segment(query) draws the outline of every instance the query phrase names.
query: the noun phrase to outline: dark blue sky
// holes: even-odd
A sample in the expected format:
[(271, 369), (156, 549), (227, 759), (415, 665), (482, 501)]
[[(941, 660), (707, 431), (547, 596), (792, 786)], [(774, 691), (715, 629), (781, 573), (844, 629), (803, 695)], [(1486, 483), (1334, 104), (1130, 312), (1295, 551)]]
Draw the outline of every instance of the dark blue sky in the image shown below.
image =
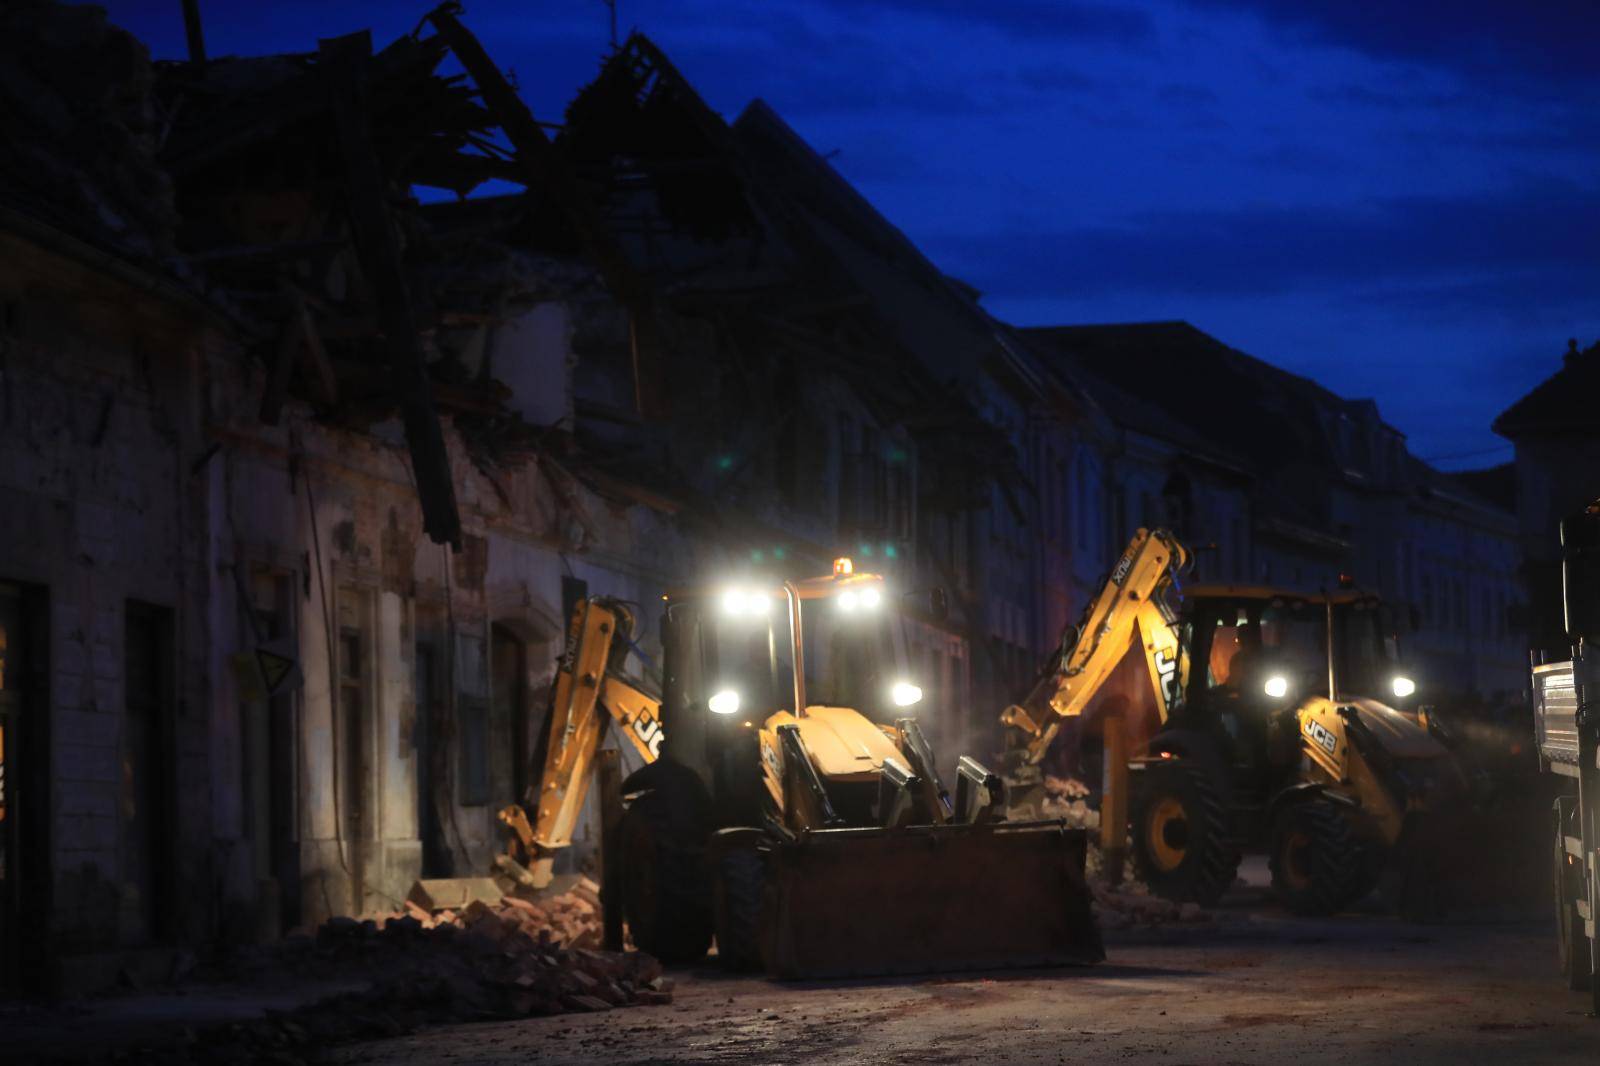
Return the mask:
[[(996, 314), (1023, 325), (1178, 318), (1350, 396), (1373, 396), (1419, 455), (1455, 469), (1510, 457), (1487, 427), (1495, 414), (1556, 368), (1567, 338), (1600, 339), (1600, 7), (1591, 0), (1365, 4), (1341, 0), (745, 0), (620, 0), (620, 22), (651, 34), (715, 108), (731, 118), (751, 97), (764, 97), (943, 268), (980, 288)], [(607, 13), (600, 0), (468, 0), (464, 18), (547, 121), (594, 72), (607, 43)], [(211, 55), (315, 49), (316, 39), (370, 26), (379, 45), (413, 28), (429, 4), (287, 0), (256, 4), (201, 0)], [(142, 36), (160, 58), (183, 54), (180, 0), (108, 0), (111, 18)]]

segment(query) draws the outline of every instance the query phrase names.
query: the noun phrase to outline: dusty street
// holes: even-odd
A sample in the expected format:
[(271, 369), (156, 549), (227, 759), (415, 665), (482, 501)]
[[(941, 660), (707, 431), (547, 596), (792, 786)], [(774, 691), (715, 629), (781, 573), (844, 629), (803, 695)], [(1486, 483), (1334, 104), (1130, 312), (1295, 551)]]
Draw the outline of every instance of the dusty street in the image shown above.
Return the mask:
[(1592, 1062), (1600, 1045), (1600, 1023), (1585, 1017), (1585, 997), (1564, 990), (1554, 973), (1552, 934), (1538, 921), (1409, 925), (1376, 913), (1315, 922), (1295, 920), (1252, 899), (1234, 901), (1216, 928), (1192, 933), (1123, 937), (1108, 944), (1108, 962), (1093, 968), (855, 983), (781, 984), (753, 978), (725, 978), (711, 968), (679, 973), (674, 1005), (427, 1031), (401, 1039), (346, 1048), (335, 1059), (344, 1063), (694, 1063), (904, 1063), (1120, 1061), (1149, 1055), (1171, 1063), (1289, 1062), (1334, 1063)]

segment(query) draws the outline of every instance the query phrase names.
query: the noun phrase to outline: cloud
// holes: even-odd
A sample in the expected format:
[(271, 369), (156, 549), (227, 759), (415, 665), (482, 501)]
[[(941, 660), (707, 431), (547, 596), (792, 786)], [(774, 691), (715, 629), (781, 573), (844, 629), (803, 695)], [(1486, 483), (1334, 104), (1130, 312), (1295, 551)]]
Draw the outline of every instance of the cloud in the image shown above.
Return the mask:
[(971, 0), (825, 0), (825, 5), (856, 18), (863, 10), (875, 10), (896, 15), (924, 16), (991, 29), (1012, 37), (1026, 40), (1051, 39), (1075, 41), (1095, 40), (1128, 46), (1149, 43), (1156, 36), (1151, 18), (1144, 12), (1121, 5), (1074, 0), (988, 0), (982, 3)]
[(1402, 89), (1378, 89), (1362, 84), (1343, 84), (1310, 89), (1307, 96), (1316, 102), (1340, 105), (1351, 105), (1385, 111), (1403, 111), (1413, 109), (1422, 109), (1432, 111), (1452, 111), (1479, 106), (1483, 103), (1464, 92), (1419, 92)]
[(1210, 107), (1218, 102), (1217, 94), (1209, 88), (1202, 85), (1185, 83), (1173, 83), (1164, 85), (1160, 88), (1157, 95), (1161, 103), (1169, 106)]
[(1600, 88), (1600, 67), (1595, 61), (1596, 8), (1592, 0), (1539, 0), (1533, 3), (1513, 3), (1502, 0), (1454, 0), (1450, 4), (1422, 3), (1363, 4), (1342, 0), (1186, 0), (1194, 9), (1245, 11), (1294, 34), (1316, 42), (1347, 47), (1377, 58), (1439, 66), (1509, 90), (1544, 95), (1561, 86)]
[(1086, 93), (1096, 91), (1102, 83), (1082, 72), (1081, 68), (1059, 63), (1025, 65), (1016, 71), (1016, 80), (1023, 87), (1040, 93)]
[(1134, 215), (1121, 224), (1036, 231), (935, 236), (926, 242), (942, 265), (998, 297), (1014, 298), (1118, 292), (1131, 290), (1227, 297), (1316, 290), (1407, 288), (1436, 306), (1453, 296), (1471, 305), (1484, 298), (1481, 291), (1449, 288), (1467, 278), (1507, 278), (1507, 293), (1533, 294), (1524, 277), (1548, 278), (1550, 291), (1570, 295), (1572, 284), (1600, 285), (1594, 250), (1600, 246), (1600, 193), (1572, 185), (1547, 185), (1472, 196), (1391, 198), (1363, 206), (1263, 206), (1203, 211), (1151, 211)]
[(1403, 313), (1409, 318), (1446, 326), (1460, 324), (1463, 312), (1481, 317), (1489, 314), (1515, 325), (1542, 328), (1552, 311), (1592, 306), (1596, 290), (1600, 287), (1600, 268), (1566, 270), (1506, 270), (1487, 277), (1429, 280), (1397, 284), (1362, 293), (1363, 302)]
[(1285, 174), (1318, 176), (1337, 173), (1347, 173), (1353, 168), (1350, 160), (1344, 155), (1309, 144), (1281, 141), (1268, 148), (1246, 154), (1246, 161), (1258, 169)]

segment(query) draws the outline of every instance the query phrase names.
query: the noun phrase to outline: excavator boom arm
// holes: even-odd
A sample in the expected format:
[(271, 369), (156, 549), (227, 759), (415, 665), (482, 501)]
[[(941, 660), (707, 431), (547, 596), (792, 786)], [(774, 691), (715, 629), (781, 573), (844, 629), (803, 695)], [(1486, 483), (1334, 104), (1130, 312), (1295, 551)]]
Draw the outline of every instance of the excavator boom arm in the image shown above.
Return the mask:
[(596, 596), (583, 603), (576, 612), (559, 670), (547, 729), (541, 773), (527, 801), (533, 809), (532, 823), (523, 804), (512, 804), (499, 811), (498, 819), (510, 829), (538, 879), (546, 881), (553, 852), (569, 844), (593, 775), (594, 765), (609, 721), (614, 719), (640, 756), (647, 764), (658, 758), (663, 740), (659, 699), (619, 673), (633, 623), (632, 615), (620, 602)]
[(1052, 676), (1053, 686), (1043, 706), (1012, 705), (1002, 713), (1002, 722), (1027, 734), (1028, 762), (1041, 761), (1063, 719), (1080, 716), (1136, 639), (1144, 651), (1160, 717), (1165, 721), (1183, 671), (1181, 649), (1165, 594), (1190, 556), (1167, 530), (1138, 530), (1085, 615), (1081, 628), (1063, 640), (1059, 665)]

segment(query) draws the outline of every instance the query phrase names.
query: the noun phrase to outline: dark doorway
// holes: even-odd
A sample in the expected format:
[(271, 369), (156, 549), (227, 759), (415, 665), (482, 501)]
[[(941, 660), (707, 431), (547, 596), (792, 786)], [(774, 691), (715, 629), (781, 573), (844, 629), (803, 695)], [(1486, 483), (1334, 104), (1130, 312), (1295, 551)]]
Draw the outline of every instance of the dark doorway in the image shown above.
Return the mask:
[(39, 589), (0, 582), (0, 988), (21, 988), (29, 973), (37, 973), (43, 956), (49, 894), (48, 821), (47, 663), (47, 596)]
[(177, 813), (175, 779), (175, 621), (172, 609), (130, 600), (125, 607), (124, 655), (125, 719), (120, 791), (125, 857), (125, 881), (138, 891), (143, 940), (153, 942), (170, 941), (175, 934)]
[(420, 640), (415, 644), (415, 703), (413, 739), (417, 772), (418, 827), (422, 845), (422, 873), (424, 877), (449, 877), (453, 872), (453, 862), (444, 835), (441, 813), (451, 801), (448, 793), (449, 767), (444, 741), (447, 718), (440, 650), (436, 641)]
[[(301, 922), (301, 901), (297, 793), (297, 697), (288, 687), (268, 696), (254, 694), (242, 704), (247, 819), (256, 875), (260, 882), (264, 912), (261, 933), (273, 938)], [(245, 638), (253, 648), (267, 647), (282, 653), (291, 653), (295, 646), (293, 579), (287, 572), (259, 569), (252, 571), (248, 588), (252, 615)]]
[(372, 795), (368, 739), (370, 727), (371, 686), (371, 653), (365, 597), (359, 592), (347, 590), (341, 594), (338, 666), (339, 686), (339, 748), (335, 762), (341, 778), (342, 845), (350, 882), (351, 913), (363, 913), (367, 910), (365, 868), (370, 832)]
[(491, 667), (493, 674), (491, 699), (501, 711), (509, 728), (509, 749), (511, 753), (511, 772), (512, 796), (519, 801), (525, 800), (533, 775), (530, 764), (531, 752), (526, 645), (509, 629), (496, 623), (491, 630)]

